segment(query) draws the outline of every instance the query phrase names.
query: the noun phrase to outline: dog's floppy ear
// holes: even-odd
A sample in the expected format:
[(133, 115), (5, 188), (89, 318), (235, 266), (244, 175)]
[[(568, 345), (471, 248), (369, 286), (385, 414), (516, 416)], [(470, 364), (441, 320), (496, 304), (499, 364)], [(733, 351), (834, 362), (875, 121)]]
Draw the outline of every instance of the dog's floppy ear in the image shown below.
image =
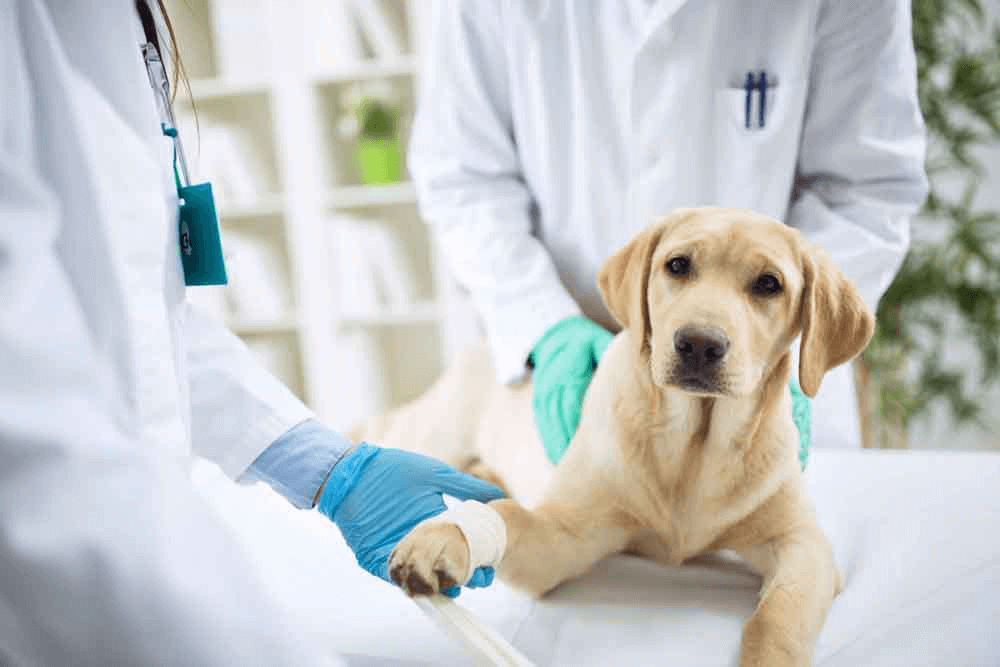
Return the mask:
[(802, 327), (799, 366), (799, 378), (802, 390), (808, 397), (815, 397), (819, 389), (823, 376), (830, 370), (852, 359), (866, 348), (874, 332), (875, 319), (857, 289), (843, 274), (824, 250), (814, 247), (803, 252), (804, 287), (801, 304)]
[(644, 343), (649, 333), (650, 326), (646, 292), (651, 269), (650, 265), (653, 252), (664, 231), (666, 226), (662, 221), (654, 224), (642, 232), (605, 262), (598, 276), (598, 286), (608, 309), (623, 329), (632, 328), (640, 345)]

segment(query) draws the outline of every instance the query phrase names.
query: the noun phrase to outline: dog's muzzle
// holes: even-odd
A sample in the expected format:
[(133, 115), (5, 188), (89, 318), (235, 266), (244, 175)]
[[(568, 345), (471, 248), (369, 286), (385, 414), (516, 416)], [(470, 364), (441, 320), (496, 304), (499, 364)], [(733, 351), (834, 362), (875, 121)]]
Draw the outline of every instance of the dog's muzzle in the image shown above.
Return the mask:
[(683, 389), (694, 391), (716, 393), (721, 391), (719, 384), (720, 370), (730, 345), (729, 339), (721, 332), (715, 329), (695, 326), (685, 326), (676, 331), (673, 338), (676, 359), (672, 374), (673, 381)]

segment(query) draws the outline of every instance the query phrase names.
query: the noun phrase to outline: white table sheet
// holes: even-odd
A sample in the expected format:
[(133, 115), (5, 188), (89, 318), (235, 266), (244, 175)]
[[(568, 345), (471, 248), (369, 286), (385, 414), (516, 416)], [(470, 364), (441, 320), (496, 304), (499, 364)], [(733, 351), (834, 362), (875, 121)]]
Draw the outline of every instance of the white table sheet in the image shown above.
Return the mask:
[[(816, 664), (825, 667), (951, 665), (971, 667), (1000, 665), (1000, 454), (852, 451), (815, 449), (806, 474), (822, 526), (831, 541), (847, 586), (831, 610), (817, 647)], [(582, 580), (566, 585), (541, 602), (532, 600), (498, 584), (486, 590), (464, 592), (458, 601), (540, 665), (579, 667), (589, 665), (736, 665), (742, 624), (754, 608), (760, 580), (737, 564), (718, 561), (668, 568), (627, 556), (605, 560)], [(264, 487), (235, 487), (213, 466), (198, 464), (194, 479), (246, 544), (276, 597), (293, 610), (306, 632), (318, 634), (351, 665), (474, 665), (473, 658), (443, 633), (402, 593), (359, 569), (335, 528), (316, 512), (298, 512)]]

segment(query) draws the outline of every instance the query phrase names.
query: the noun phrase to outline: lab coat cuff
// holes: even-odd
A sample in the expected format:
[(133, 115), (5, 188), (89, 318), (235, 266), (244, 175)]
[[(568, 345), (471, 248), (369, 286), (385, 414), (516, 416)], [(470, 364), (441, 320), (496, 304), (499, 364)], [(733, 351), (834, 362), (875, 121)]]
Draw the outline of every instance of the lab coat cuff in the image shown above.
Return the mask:
[(316, 416), (308, 407), (296, 400), (276, 401), (272, 407), (274, 411), (263, 415), (251, 423), (243, 434), (230, 439), (239, 445), (228, 447), (225, 452), (216, 457), (206, 456), (222, 468), (231, 479), (237, 479), (246, 472), (251, 462), (279, 438), (295, 426)]
[(490, 344), (495, 362), (498, 382), (507, 385), (516, 383), (524, 379), (528, 372), (528, 359), (535, 345), (551, 327), (567, 318), (582, 315), (582, 310), (561, 286), (559, 291), (541, 298), (528, 298), (496, 319), (497, 323), (495, 327), (491, 327)]
[(241, 478), (240, 482), (264, 481), (296, 507), (302, 509), (313, 508), (317, 494), (333, 468), (353, 445), (347, 438), (323, 425), (315, 419), (309, 419), (289, 430), (273, 442), (264, 452), (260, 454)]

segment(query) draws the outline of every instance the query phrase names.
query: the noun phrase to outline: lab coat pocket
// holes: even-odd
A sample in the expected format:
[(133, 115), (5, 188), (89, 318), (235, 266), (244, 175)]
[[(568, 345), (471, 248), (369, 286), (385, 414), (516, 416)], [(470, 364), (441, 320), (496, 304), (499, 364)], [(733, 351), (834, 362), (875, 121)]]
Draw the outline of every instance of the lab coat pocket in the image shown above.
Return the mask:
[(794, 173), (800, 124), (788, 115), (786, 91), (778, 86), (768, 88), (762, 104), (759, 92), (753, 91), (748, 109), (746, 89), (742, 88), (726, 88), (717, 90), (715, 96), (716, 178), (716, 200), (719, 205), (753, 209), (777, 217), (783, 217), (787, 205)]

